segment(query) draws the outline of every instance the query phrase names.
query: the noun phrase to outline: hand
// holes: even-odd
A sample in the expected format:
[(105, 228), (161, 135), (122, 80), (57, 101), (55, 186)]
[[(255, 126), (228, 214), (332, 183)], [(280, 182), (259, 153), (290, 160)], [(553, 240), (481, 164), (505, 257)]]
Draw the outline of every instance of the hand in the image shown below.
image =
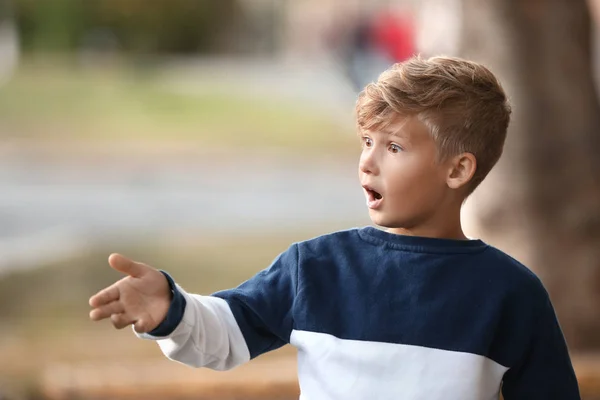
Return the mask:
[(93, 309), (90, 313), (90, 318), (94, 321), (110, 318), (115, 328), (120, 329), (132, 324), (136, 332), (145, 333), (153, 330), (165, 319), (171, 302), (171, 291), (165, 276), (159, 271), (145, 264), (136, 262), (118, 254), (111, 254), (108, 260), (110, 266), (114, 269), (127, 275), (126, 277), (99, 292), (90, 298), (89, 303)]

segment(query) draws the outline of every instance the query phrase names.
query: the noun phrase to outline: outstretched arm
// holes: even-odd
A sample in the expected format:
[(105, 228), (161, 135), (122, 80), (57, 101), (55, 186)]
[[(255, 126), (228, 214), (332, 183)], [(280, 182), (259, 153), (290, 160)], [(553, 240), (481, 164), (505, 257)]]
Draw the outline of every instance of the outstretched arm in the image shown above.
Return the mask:
[(136, 262), (117, 254), (113, 254), (108, 258), (111, 267), (127, 276), (91, 297), (89, 303), (92, 308), (90, 318), (95, 321), (110, 319), (115, 328), (121, 329), (132, 324), (137, 335), (144, 338), (157, 340), (160, 347), (168, 358), (196, 367), (206, 367), (219, 370), (228, 369), (247, 361), (249, 357), (248, 350), (241, 333), (226, 302), (221, 299), (188, 294), (176, 286), (168, 275), (145, 264)]
[(230, 369), (268, 351), (273, 350), (289, 342), (293, 321), (292, 317), (297, 285), (297, 248), (293, 245), (289, 250), (279, 255), (270, 266), (236, 288), (215, 293), (211, 296), (191, 295), (175, 284), (169, 275), (144, 264), (134, 262), (118, 255), (112, 255), (109, 260), (112, 267), (129, 275), (91, 298), (90, 305), (94, 308), (90, 314), (92, 320), (110, 318), (118, 329), (133, 324), (138, 337), (156, 340), (164, 353), (169, 358), (194, 367), (206, 367), (218, 370)]

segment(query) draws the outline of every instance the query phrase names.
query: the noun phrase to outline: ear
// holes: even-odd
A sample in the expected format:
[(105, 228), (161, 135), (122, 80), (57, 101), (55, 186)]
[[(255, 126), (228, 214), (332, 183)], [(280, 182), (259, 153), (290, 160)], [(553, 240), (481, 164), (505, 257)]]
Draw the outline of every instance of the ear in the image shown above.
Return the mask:
[(471, 153), (463, 153), (456, 156), (450, 161), (450, 168), (446, 180), (448, 186), (453, 189), (459, 189), (468, 183), (472, 178), (476, 170), (477, 164), (475, 156)]

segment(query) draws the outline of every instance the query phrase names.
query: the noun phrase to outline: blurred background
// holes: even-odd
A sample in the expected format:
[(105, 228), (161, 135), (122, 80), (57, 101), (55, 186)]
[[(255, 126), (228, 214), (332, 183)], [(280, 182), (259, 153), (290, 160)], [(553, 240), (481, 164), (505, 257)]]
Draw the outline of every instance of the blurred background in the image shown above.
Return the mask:
[(500, 77), (513, 102), (514, 116), (502, 161), (465, 206), (464, 221), (468, 236), (483, 238), (533, 268), (549, 290), (571, 350), (585, 399), (600, 398), (600, 107), (598, 97), (600, 1), (592, 0), (486, 0), (155, 0), (0, 0), (0, 399), (81, 399), (144, 398), (245, 399), (298, 398), (294, 352), (289, 346), (227, 373), (193, 370), (166, 360), (154, 343), (137, 339), (129, 330), (115, 331), (109, 323), (90, 323), (88, 297), (120, 278), (105, 262), (110, 252), (118, 252), (170, 272), (189, 291), (205, 294), (236, 285), (263, 268), (291, 243), (331, 231), (370, 224), (356, 172), (360, 145), (355, 136), (353, 109), (358, 92), (387, 67), (414, 54), (463, 56), (485, 63)]

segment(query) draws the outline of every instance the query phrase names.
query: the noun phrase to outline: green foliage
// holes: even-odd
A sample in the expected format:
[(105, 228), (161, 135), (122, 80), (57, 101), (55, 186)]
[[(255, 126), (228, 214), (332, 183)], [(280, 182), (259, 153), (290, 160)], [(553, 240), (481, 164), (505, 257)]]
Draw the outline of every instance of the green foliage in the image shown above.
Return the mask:
[(157, 0), (150, 2), (142, 0), (55, 0), (49, 1), (27, 0), (15, 0), (16, 15), (25, 50), (75, 50), (83, 46), (116, 46), (118, 50), (135, 53), (174, 53), (205, 52), (216, 50), (223, 41), (223, 36), (239, 25), (241, 12), (236, 0)]
[(77, 39), (84, 33), (84, 23), (82, 6), (86, 3), (75, 0), (58, 0), (41, 2), (33, 0), (16, 0), (16, 7), (17, 20), (25, 47), (33, 49), (56, 50), (70, 49), (75, 47)]

